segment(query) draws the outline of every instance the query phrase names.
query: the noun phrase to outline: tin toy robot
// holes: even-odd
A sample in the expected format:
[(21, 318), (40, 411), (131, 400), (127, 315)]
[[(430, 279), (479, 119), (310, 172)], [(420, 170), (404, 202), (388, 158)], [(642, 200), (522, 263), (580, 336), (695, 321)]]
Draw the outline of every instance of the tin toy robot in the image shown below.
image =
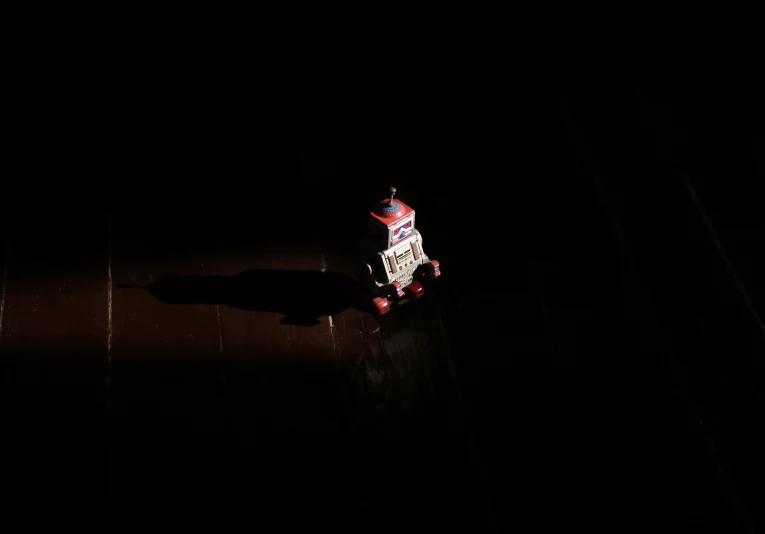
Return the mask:
[(390, 191), (390, 196), (372, 208), (369, 217), (371, 233), (357, 244), (361, 260), (357, 268), (356, 277), (360, 285), (360, 295), (375, 313), (382, 314), (389, 312), (391, 303), (420, 298), (425, 293), (421, 279), (427, 277), (434, 279), (441, 275), (438, 261), (429, 259), (423, 250), (421, 235), (414, 225), (415, 212), (412, 208), (394, 197), (397, 189), (392, 187)]

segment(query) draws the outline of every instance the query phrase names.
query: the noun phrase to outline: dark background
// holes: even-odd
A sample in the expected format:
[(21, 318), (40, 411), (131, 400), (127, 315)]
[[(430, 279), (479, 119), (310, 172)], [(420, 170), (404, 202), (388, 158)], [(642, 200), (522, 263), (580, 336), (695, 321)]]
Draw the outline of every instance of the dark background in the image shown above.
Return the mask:
[[(763, 325), (762, 195), (763, 171), (762, 104), (750, 64), (739, 51), (710, 54), (694, 47), (658, 54), (596, 51), (566, 46), (504, 47), (490, 40), (465, 45), (426, 40), (406, 49), (302, 46), (292, 55), (280, 43), (210, 47), (171, 40), (151, 45), (45, 47), (19, 83), (27, 99), (13, 147), (23, 164), (7, 176), (0, 191), (6, 276), (0, 356), (2, 360), (6, 507), (32, 517), (147, 521), (154, 514), (178, 522), (246, 520), (254, 527), (297, 524), (353, 531), (455, 527), (475, 531), (546, 531), (564, 527), (609, 532), (665, 526), (675, 532), (752, 532), (763, 526)], [(353, 238), (365, 231), (367, 209), (393, 186), (415, 210), (427, 253), (442, 264), (443, 275), (424, 298), (376, 319), (337, 297), (316, 326), (283, 325), (280, 318), (327, 294), (275, 270), (349, 273)], [(172, 275), (200, 276), (174, 294), (186, 304), (167, 304), (139, 287)], [(225, 293), (204, 294), (206, 276), (230, 276), (256, 269), (257, 283), (234, 282)]]

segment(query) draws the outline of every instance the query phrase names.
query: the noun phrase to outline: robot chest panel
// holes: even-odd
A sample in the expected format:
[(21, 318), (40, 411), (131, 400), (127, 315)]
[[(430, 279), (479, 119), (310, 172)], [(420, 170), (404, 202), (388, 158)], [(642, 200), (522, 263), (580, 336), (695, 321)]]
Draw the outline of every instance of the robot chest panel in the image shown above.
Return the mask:
[(416, 265), (408, 267), (400, 273), (391, 276), (391, 282), (395, 281), (399, 283), (402, 289), (403, 288), (409, 285), (413, 282)]
[(400, 283), (403, 288), (408, 285), (413, 281), (414, 271), (421, 265), (422, 260), (413, 248), (411, 243), (408, 243), (403, 246), (390, 249), (385, 252), (385, 265), (389, 282), (395, 281)]

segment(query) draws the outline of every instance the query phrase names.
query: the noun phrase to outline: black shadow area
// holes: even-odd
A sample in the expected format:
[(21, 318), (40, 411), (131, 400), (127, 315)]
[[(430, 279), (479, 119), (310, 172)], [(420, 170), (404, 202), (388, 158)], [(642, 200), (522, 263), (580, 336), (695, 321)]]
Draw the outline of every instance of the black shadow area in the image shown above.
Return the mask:
[(281, 323), (302, 326), (314, 326), (320, 324), (320, 317), (338, 314), (351, 307), (360, 310), (364, 310), (364, 304), (354, 294), (354, 280), (350, 276), (335, 272), (257, 269), (245, 271), (235, 276), (173, 276), (164, 278), (146, 286), (117, 285), (118, 289), (145, 289), (161, 302), (169, 304), (217, 304), (239, 309), (277, 313), (284, 315)]

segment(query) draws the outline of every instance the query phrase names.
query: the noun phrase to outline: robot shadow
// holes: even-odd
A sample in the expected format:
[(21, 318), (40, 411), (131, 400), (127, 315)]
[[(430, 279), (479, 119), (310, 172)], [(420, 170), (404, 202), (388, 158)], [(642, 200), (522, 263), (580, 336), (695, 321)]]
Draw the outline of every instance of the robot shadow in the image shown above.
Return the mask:
[(281, 323), (302, 326), (314, 326), (319, 324), (322, 316), (336, 315), (349, 308), (363, 310), (363, 305), (353, 292), (355, 280), (347, 275), (334, 272), (262, 269), (245, 271), (235, 276), (169, 276), (146, 286), (116, 285), (119, 289), (145, 289), (157, 299), (165, 304), (190, 305), (222, 305), (242, 310), (270, 312), (284, 315)]

